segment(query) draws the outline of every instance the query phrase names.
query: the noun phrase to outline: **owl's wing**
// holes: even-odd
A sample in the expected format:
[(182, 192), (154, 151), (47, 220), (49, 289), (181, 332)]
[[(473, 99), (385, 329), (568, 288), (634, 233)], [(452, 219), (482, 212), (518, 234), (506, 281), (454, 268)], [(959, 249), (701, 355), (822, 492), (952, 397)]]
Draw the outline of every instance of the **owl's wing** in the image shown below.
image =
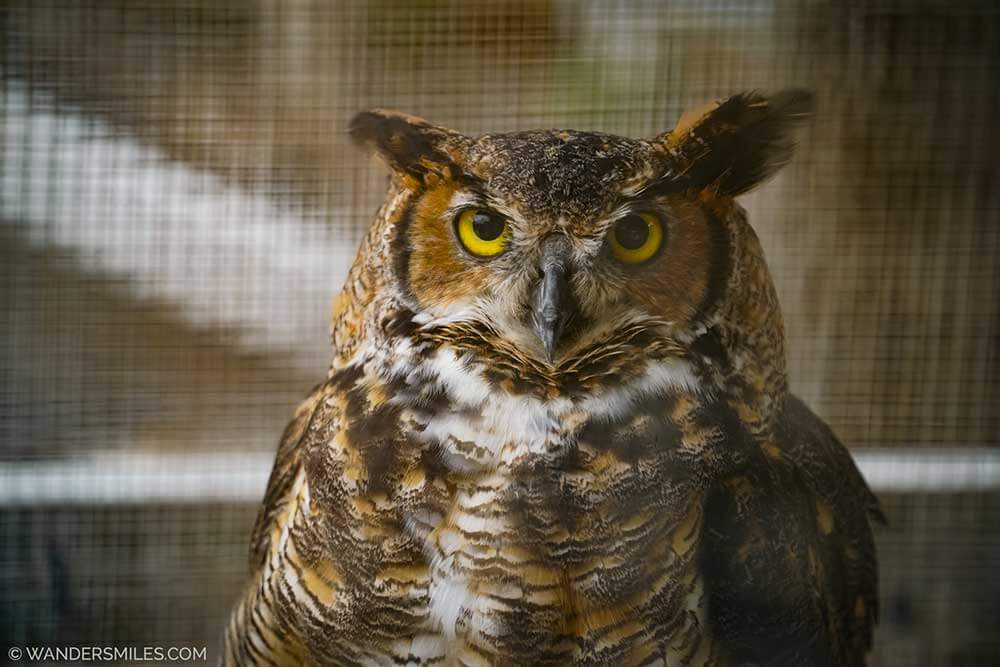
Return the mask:
[(847, 667), (863, 667), (877, 617), (877, 567), (870, 519), (884, 521), (876, 500), (847, 451), (829, 428), (796, 397), (788, 396), (778, 433), (780, 451), (762, 452), (738, 474), (723, 481), (710, 492), (706, 505), (702, 559), (712, 632), (734, 664)]
[(278, 515), (282, 512), (300, 465), (300, 458), (304, 448), (299, 445), (309, 432), (309, 428), (323, 400), (329, 393), (328, 384), (321, 384), (314, 389), (307, 399), (299, 405), (293, 418), (286, 427), (282, 435), (265, 493), (251, 536), (250, 547), (250, 570), (256, 570), (263, 565), (270, 547), (271, 534)]

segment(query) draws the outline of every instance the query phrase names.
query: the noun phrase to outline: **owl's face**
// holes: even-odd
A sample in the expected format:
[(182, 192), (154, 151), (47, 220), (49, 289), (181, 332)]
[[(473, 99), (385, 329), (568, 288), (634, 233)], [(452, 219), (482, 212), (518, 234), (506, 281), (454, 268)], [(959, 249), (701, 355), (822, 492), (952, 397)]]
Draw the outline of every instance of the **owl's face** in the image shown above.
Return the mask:
[(734, 198), (772, 173), (791, 153), (786, 127), (808, 109), (809, 97), (794, 92), (768, 102), (750, 95), (739, 96), (683, 122), (674, 131), (646, 141), (587, 132), (539, 131), (468, 137), (401, 114), (368, 111), (354, 119), (353, 136), (373, 144), (394, 169), (406, 202), (387, 231), (393, 258), (390, 270), (401, 297), (423, 325), (461, 326), (452, 343), (468, 354), (515, 355), (519, 361), (554, 370), (576, 364), (597, 345), (620, 354), (642, 354), (651, 342), (669, 340), (679, 345), (691, 340), (722, 296), (731, 265), (730, 241), (723, 219)]
[(710, 274), (722, 268), (703, 207), (682, 194), (655, 192), (665, 164), (654, 145), (591, 133), (563, 132), (532, 132), (486, 137), (467, 142), (459, 172), (437, 179), (423, 188), (400, 234), (405, 259), (397, 265), (400, 282), (420, 312), (435, 320), (462, 319), (482, 321), (501, 332), (524, 353), (553, 365), (571, 357), (575, 348), (621, 324), (641, 319), (666, 327), (685, 327), (697, 313), (705, 298)]

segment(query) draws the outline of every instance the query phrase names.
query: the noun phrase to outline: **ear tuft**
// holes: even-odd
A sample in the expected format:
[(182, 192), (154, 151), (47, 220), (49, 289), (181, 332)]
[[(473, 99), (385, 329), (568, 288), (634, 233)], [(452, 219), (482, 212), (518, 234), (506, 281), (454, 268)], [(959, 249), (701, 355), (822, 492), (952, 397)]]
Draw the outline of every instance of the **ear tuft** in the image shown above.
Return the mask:
[(773, 175), (791, 159), (795, 145), (792, 134), (795, 127), (811, 118), (814, 106), (814, 98), (811, 92), (800, 90), (786, 90), (767, 98), (755, 92), (747, 92), (732, 97), (698, 114), (684, 114), (674, 130), (657, 138), (667, 151), (675, 164), (672, 179), (682, 186), (702, 189), (711, 188), (723, 196), (735, 196), (745, 193)]
[(422, 178), (429, 173), (444, 174), (454, 162), (458, 148), (463, 138), (460, 134), (432, 124), (420, 118), (399, 112), (375, 109), (358, 113), (351, 121), (349, 131), (354, 142), (373, 148), (394, 170)]

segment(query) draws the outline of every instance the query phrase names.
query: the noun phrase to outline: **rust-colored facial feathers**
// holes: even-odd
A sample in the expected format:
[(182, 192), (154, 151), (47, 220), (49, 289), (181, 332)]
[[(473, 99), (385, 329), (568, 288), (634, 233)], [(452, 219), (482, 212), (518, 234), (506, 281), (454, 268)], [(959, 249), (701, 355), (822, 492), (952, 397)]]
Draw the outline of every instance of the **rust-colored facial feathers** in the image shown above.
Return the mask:
[[(520, 356), (556, 366), (573, 358), (575, 351), (619, 322), (632, 328), (638, 319), (664, 337), (689, 342), (715, 323), (728, 300), (742, 297), (733, 291), (734, 256), (744, 256), (735, 245), (756, 242), (733, 198), (766, 179), (791, 156), (791, 129), (810, 112), (811, 96), (799, 91), (787, 91), (768, 99), (753, 93), (738, 95), (704, 110), (683, 116), (675, 129), (645, 142), (593, 132), (550, 130), (470, 137), (405, 114), (377, 110), (358, 114), (350, 129), (356, 140), (373, 148), (393, 169), (393, 210), (384, 213), (363, 252), (365, 270), (392, 273), (377, 279), (393, 289), (398, 301), (424, 321), (480, 322), (486, 345), (476, 344), (475, 353), (481, 355), (492, 337), (497, 356), (513, 346)], [(487, 255), (470, 251), (468, 241), (461, 238), (457, 223), (462, 215), (502, 221), (505, 237)], [(558, 300), (540, 304), (542, 284), (556, 285), (546, 274), (545, 239), (565, 236), (568, 252), (560, 267)], [(648, 237), (634, 231), (637, 215), (653, 221), (656, 247), (629, 256), (617, 241), (624, 225), (633, 224), (630, 240), (638, 249)], [(547, 331), (540, 324), (545, 307), (553, 324)]]

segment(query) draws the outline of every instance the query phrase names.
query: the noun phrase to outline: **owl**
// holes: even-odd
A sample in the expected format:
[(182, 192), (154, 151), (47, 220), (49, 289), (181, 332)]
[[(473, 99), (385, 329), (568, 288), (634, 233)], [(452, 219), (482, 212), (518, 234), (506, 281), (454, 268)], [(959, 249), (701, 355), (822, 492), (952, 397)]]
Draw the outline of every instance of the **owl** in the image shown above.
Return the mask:
[(327, 378), (299, 408), (282, 438), (250, 545), (252, 577), (225, 630), (225, 665), (512, 665), (539, 664), (711, 666), (764, 665), (864, 666), (877, 616), (877, 576), (871, 522), (881, 517), (876, 499), (832, 430), (787, 389), (782, 315), (760, 244), (736, 200), (790, 160), (794, 127), (811, 113), (812, 97), (803, 91), (784, 91), (769, 98), (747, 92), (682, 117), (676, 128), (646, 141), (580, 131), (530, 131), (470, 137), (401, 113), (371, 110), (354, 117), (350, 133), (389, 163), (391, 185), (332, 311), (333, 362)]

